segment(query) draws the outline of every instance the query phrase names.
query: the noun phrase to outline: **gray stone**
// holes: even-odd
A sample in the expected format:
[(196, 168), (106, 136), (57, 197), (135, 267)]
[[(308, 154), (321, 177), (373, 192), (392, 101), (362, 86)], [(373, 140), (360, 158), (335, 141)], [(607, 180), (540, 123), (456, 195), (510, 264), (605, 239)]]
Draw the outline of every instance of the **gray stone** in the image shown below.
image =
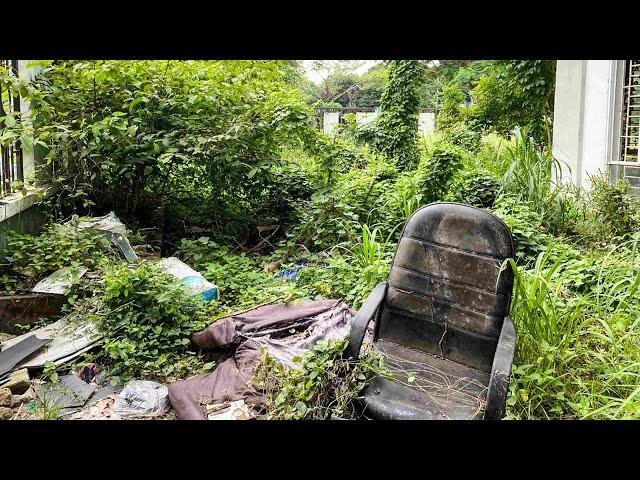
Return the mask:
[(16, 370), (10, 374), (8, 383), (4, 384), (3, 387), (9, 389), (12, 394), (19, 395), (24, 394), (29, 388), (31, 384), (29, 375), (28, 371), (25, 367), (24, 369)]
[(5, 407), (10, 407), (12, 403), (11, 394), (11, 393), (10, 389), (3, 387), (4, 388), (0, 388), (0, 406)]
[(36, 400), (36, 395), (34, 390), (30, 387), (24, 394), (20, 395), (12, 395), (11, 402), (11, 408), (15, 408), (21, 405), (21, 404), (28, 403), (32, 402)]

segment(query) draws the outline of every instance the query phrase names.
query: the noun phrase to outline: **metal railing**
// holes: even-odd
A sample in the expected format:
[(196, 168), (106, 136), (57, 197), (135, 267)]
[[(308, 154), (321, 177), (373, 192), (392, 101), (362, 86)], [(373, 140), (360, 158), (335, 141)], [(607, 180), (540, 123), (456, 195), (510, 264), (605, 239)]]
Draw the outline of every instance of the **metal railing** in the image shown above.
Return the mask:
[(640, 159), (638, 155), (640, 143), (640, 60), (626, 60), (625, 65), (625, 78), (623, 90), (623, 100), (620, 137), (620, 149), (618, 161), (609, 162), (609, 167), (612, 171), (612, 180), (624, 177), (631, 185), (631, 192), (640, 196)]
[[(24, 181), (23, 162), (23, 150), (18, 139), (10, 145), (0, 147), (0, 198), (6, 195), (13, 192), (12, 184), (17, 181)], [(10, 113), (20, 112), (20, 97), (16, 92), (12, 92), (10, 87), (4, 87), (0, 84), (0, 117), (3, 117)], [(18, 76), (18, 60), (0, 60), (0, 66), (4, 68), (13, 75)], [(4, 122), (0, 120), (0, 128), (4, 127)]]

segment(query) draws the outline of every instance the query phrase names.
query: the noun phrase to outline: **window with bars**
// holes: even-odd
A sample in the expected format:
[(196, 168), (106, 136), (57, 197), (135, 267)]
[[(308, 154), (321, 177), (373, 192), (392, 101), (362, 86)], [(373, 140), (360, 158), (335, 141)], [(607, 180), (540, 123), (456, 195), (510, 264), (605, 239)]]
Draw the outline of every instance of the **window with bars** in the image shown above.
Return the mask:
[(631, 185), (633, 193), (640, 195), (640, 163), (638, 154), (640, 141), (640, 60), (626, 60), (625, 65), (625, 74), (624, 79), (620, 141), (619, 162), (615, 162), (617, 172), (615, 176), (619, 178), (625, 178)]
[[(19, 141), (17, 141), (10, 145), (0, 147), (0, 197), (12, 192), (12, 184), (16, 181), (24, 181), (23, 164), (23, 153)], [(9, 113), (20, 112), (20, 97), (8, 87), (4, 87), (0, 84), (0, 117), (3, 117)], [(18, 60), (0, 60), (0, 66), (12, 74), (18, 76)], [(3, 126), (0, 120), (0, 127)]]

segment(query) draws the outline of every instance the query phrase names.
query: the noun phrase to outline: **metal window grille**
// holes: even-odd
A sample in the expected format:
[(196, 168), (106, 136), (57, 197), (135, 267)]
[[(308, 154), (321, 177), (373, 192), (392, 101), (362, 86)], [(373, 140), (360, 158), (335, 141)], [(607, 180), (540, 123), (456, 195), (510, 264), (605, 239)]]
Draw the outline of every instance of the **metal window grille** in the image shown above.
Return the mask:
[(626, 179), (631, 185), (631, 192), (640, 195), (640, 160), (638, 155), (640, 143), (640, 60), (626, 60), (625, 65), (625, 75), (623, 91), (623, 102), (621, 114), (620, 150), (617, 162), (612, 162), (616, 171), (615, 177)]
[[(0, 147), (0, 197), (12, 192), (11, 184), (16, 181), (24, 181), (23, 166), (23, 154), (19, 139), (11, 145)], [(20, 97), (8, 87), (4, 87), (0, 84), (0, 117), (3, 117), (9, 113), (20, 112)], [(18, 76), (18, 60), (0, 60), (0, 66), (5, 68), (9, 72), (14, 75)], [(4, 122), (0, 122), (1, 128)]]

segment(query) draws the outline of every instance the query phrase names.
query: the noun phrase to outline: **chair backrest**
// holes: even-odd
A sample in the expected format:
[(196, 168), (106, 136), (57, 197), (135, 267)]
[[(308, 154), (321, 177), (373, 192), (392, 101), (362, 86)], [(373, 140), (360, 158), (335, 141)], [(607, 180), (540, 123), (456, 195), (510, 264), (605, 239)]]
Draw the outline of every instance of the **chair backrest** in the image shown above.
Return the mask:
[(415, 212), (406, 223), (397, 248), (388, 279), (388, 289), (377, 319), (375, 338), (385, 340), (430, 353), (485, 371), (490, 372), (504, 318), (508, 313), (513, 284), (513, 272), (508, 266), (501, 272), (505, 259), (514, 256), (513, 240), (510, 231), (503, 221), (486, 211), (466, 205), (442, 202), (428, 205)]

